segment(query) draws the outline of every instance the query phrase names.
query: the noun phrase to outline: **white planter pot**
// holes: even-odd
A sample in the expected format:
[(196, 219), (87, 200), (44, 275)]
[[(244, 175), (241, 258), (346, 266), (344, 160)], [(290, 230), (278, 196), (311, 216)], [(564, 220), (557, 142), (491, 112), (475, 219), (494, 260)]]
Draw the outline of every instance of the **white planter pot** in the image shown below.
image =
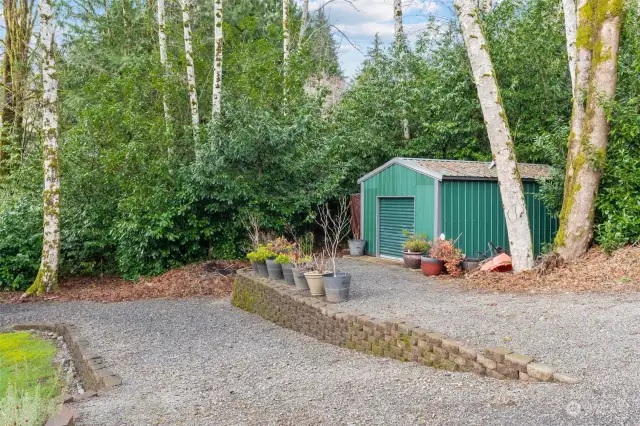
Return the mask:
[(308, 272), (304, 274), (308, 284), (311, 295), (316, 296), (324, 296), (325, 294), (324, 284), (322, 278), (323, 274), (316, 272)]

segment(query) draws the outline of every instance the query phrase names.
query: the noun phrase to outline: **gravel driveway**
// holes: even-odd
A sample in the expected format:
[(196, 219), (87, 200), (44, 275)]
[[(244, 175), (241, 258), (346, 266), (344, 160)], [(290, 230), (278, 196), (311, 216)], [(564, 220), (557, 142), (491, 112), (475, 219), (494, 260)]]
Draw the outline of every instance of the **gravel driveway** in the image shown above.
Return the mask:
[(464, 373), (450, 373), (407, 363), (367, 356), (326, 344), (279, 327), (231, 306), (228, 300), (195, 299), (142, 301), (108, 304), (73, 302), (52, 304), (0, 305), (0, 326), (12, 323), (68, 321), (80, 326), (95, 351), (103, 356), (111, 369), (122, 376), (124, 384), (78, 406), (82, 425), (298, 425), (519, 424), (636, 424), (640, 416), (640, 380), (638, 351), (640, 302), (636, 296), (573, 296), (537, 297), (479, 295), (437, 285), (410, 271), (349, 261), (342, 266), (354, 274), (352, 308), (388, 316), (402, 317), (482, 346), (502, 342), (503, 336), (511, 336), (510, 346), (561, 367), (565, 371), (585, 378), (579, 385), (527, 384), (499, 381)]

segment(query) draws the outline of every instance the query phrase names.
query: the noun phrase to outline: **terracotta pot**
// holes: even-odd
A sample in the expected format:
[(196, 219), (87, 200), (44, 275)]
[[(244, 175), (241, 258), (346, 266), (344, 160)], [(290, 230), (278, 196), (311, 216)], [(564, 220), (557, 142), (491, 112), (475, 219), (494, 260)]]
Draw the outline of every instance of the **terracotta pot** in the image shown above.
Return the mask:
[(403, 260), (406, 267), (412, 269), (419, 269), (421, 265), (421, 261), (422, 253), (407, 252), (403, 252)]
[(312, 296), (324, 296), (325, 294), (324, 284), (322, 278), (323, 274), (318, 272), (306, 272), (304, 275), (306, 279), (310, 292)]
[(421, 269), (424, 275), (429, 276), (436, 276), (441, 274), (444, 264), (445, 263), (435, 258), (423, 257), (421, 259)]

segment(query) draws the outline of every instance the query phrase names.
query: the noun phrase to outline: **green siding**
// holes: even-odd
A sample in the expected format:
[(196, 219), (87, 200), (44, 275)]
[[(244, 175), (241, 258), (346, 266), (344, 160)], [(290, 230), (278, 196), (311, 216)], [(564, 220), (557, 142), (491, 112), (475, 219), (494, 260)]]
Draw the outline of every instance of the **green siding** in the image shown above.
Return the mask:
[(397, 258), (402, 258), (403, 246), (406, 239), (402, 230), (414, 231), (415, 216), (414, 215), (414, 198), (393, 198), (379, 198), (379, 230), (380, 234), (379, 239), (380, 248), (379, 252), (381, 256)]
[[(496, 245), (509, 249), (508, 238), (501, 198), (497, 182), (487, 181), (444, 181), (442, 187), (442, 228), (447, 238), (456, 238), (460, 236), (457, 245), (467, 256), (474, 256), (477, 251), (487, 251), (487, 242), (491, 241)], [(538, 192), (540, 186), (534, 182), (524, 182), (524, 187), (526, 200), (533, 240), (534, 251), (536, 255), (540, 253), (544, 244), (552, 241), (558, 227), (558, 220), (550, 216), (541, 202), (535, 198), (534, 194)]]
[(434, 214), (434, 179), (418, 173), (401, 165), (395, 164), (364, 181), (364, 214), (363, 218), (364, 230), (363, 239), (367, 240), (366, 253), (375, 255), (377, 251), (376, 243), (377, 239), (377, 197), (415, 197), (415, 232), (427, 234), (428, 238), (433, 238)]

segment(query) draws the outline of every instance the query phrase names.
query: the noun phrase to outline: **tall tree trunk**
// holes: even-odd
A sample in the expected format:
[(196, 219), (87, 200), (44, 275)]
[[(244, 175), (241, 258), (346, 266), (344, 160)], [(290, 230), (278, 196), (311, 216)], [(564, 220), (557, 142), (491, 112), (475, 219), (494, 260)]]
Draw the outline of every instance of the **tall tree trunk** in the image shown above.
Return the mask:
[[(595, 212), (595, 202), (606, 157), (609, 128), (609, 123), (604, 105), (614, 99), (617, 80), (617, 64), (621, 24), (624, 2), (620, 0), (601, 0), (597, 2), (597, 10), (593, 11), (593, 3), (581, 0), (579, 4), (579, 19), (577, 31), (578, 62), (576, 79), (577, 83), (576, 98), (581, 97), (580, 102), (574, 101), (574, 107), (569, 146), (563, 206), (560, 216), (560, 227), (555, 241), (557, 253), (566, 260), (572, 260), (586, 253), (593, 236), (593, 224)], [(575, 120), (577, 114), (582, 115), (582, 120)], [(579, 96), (579, 92), (585, 91), (586, 95)]]
[(3, 126), (0, 135), (0, 174), (8, 172), (9, 153), (22, 150), (22, 142), (25, 138), (25, 120), (24, 115), (25, 101), (30, 90), (27, 80), (31, 69), (29, 45), (33, 31), (35, 17), (34, 8), (34, 0), (4, 0), (3, 12), (5, 23), (5, 32), (3, 74), (2, 80), (4, 97), (2, 109), (2, 120)]
[(215, 50), (213, 85), (212, 121), (213, 119), (214, 121), (221, 111), (222, 79), (223, 43), (223, 9), (222, 0), (214, 0), (215, 28)]
[(301, 23), (298, 42), (298, 49), (301, 48), (308, 25), (309, 17), (309, 0), (303, 0), (302, 18)]
[(55, 29), (54, 29), (52, 0), (42, 0), (40, 4), (40, 46), (43, 88), (43, 118), (42, 131), (44, 142), (44, 191), (43, 195), (44, 203), (44, 229), (42, 257), (39, 272), (35, 281), (24, 295), (49, 293), (58, 290), (58, 274), (60, 259), (60, 179), (59, 166), (57, 93), (58, 85), (54, 52)]
[(290, 54), (290, 31), (289, 27), (290, 13), (290, 7), (289, 0), (283, 0), (283, 18), (282, 22), (283, 28), (283, 48), (284, 62), (284, 66), (285, 74), (287, 71)]
[(157, 0), (158, 37), (159, 41), (160, 61), (163, 68), (164, 81), (163, 90), (163, 95), (162, 99), (165, 122), (165, 126), (167, 134), (171, 134), (172, 125), (172, 121), (167, 100), (166, 86), (169, 75), (169, 67), (167, 59), (167, 39), (165, 29), (165, 0)]
[(478, 14), (473, 0), (455, 0), (454, 4), (458, 15), (466, 48), (470, 61), (471, 67), (488, 133), (491, 148), (496, 165), (506, 222), (514, 270), (518, 272), (532, 268), (534, 264), (531, 235), (523, 188), (518, 167), (512, 138), (509, 129), (505, 112), (501, 100), (492, 63), (481, 27)]
[(190, 5), (189, 0), (180, 0), (183, 20), (183, 28), (185, 51), (188, 91), (189, 95), (192, 125), (194, 138), (197, 144), (199, 137), (199, 113), (197, 93), (195, 71), (193, 57), (193, 53), (191, 37), (191, 23), (189, 7)]
[[(394, 12), (395, 34), (396, 41), (399, 42), (404, 37), (403, 28), (403, 17), (402, 4), (401, 0), (394, 0)], [(406, 108), (404, 106), (402, 109), (402, 115), (401, 124), (403, 131), (403, 140), (409, 140), (411, 136), (410, 131), (409, 122), (407, 116)], [(400, 81), (402, 85), (406, 81), (406, 76), (402, 75), (404, 76), (400, 76)]]
[(282, 21), (283, 31), (283, 73), (284, 77), (283, 81), (284, 113), (286, 115), (288, 99), (288, 89), (287, 91), (289, 68), (290, 46), (290, 31), (289, 27), (290, 11), (290, 7), (289, 0), (282, 0), (283, 10), (283, 17)]
[(575, 0), (562, 0), (564, 15), (566, 42), (568, 58), (568, 65), (569, 67), (572, 85), (572, 92), (575, 92), (576, 84), (576, 69), (577, 61), (576, 34), (577, 28), (576, 5)]

